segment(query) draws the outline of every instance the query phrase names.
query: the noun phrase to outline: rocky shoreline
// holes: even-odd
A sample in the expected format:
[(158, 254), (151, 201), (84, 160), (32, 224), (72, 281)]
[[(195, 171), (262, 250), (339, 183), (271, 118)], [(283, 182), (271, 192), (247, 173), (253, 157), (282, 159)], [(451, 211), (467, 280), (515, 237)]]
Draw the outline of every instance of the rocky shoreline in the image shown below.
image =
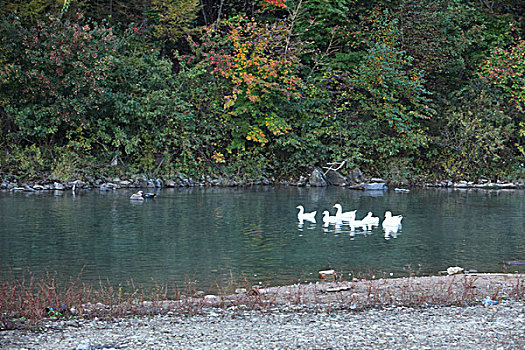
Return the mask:
[[(0, 332), (0, 348), (5, 349), (75, 349), (82, 350), (109, 349), (354, 349), (452, 349), (522, 349), (525, 342), (525, 274), (468, 274), (462, 275), (352, 281), (334, 281), (242, 291), (234, 295), (193, 297), (186, 300), (145, 303), (145, 307), (165, 311), (145, 316), (135, 316), (104, 319), (72, 319), (44, 322), (39, 331), (15, 330)], [(192, 303), (199, 306), (197, 312), (181, 313), (177, 305)]]
[(446, 180), (416, 184), (391, 184), (380, 178), (366, 178), (359, 169), (354, 169), (345, 177), (335, 170), (326, 171), (316, 167), (308, 175), (300, 176), (298, 180), (278, 180), (274, 178), (262, 178), (254, 180), (241, 180), (232, 178), (204, 176), (197, 179), (180, 174), (171, 178), (152, 178), (136, 175), (123, 179), (116, 177), (112, 178), (96, 177), (86, 177), (82, 180), (67, 181), (49, 180), (23, 181), (15, 181), (3, 180), (0, 184), (0, 190), (15, 192), (28, 192), (52, 190), (57, 191), (74, 190), (89, 190), (112, 191), (123, 188), (143, 188), (150, 189), (196, 187), (236, 187), (262, 185), (274, 185), (308, 187), (340, 186), (354, 190), (377, 191), (387, 191), (389, 187), (400, 186), (395, 190), (409, 192), (409, 188), (439, 188), (462, 189), (525, 189), (525, 181), (521, 179), (515, 182), (495, 180), (484, 178), (474, 181), (458, 181)]

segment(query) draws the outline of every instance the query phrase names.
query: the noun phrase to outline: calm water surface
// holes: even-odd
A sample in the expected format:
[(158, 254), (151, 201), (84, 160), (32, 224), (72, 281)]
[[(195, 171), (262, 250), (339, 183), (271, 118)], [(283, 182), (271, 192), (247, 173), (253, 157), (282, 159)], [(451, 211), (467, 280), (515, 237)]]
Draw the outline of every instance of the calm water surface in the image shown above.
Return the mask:
[[(77, 276), (81, 270), (83, 280), (94, 281), (109, 279), (114, 282), (134, 281), (146, 285), (161, 282), (182, 284), (186, 280), (195, 280), (201, 289), (223, 283), (231, 277), (238, 280), (246, 277), (250, 282), (274, 285), (300, 281), (316, 280), (318, 270), (334, 268), (347, 274), (371, 273), (399, 276), (415, 271), (431, 274), (455, 265), (482, 271), (505, 271), (503, 261), (525, 259), (525, 191), (478, 191), (424, 190), (403, 194), (391, 192), (376, 194), (337, 188), (256, 187), (244, 189), (217, 188), (207, 189), (166, 189), (159, 192), (156, 199), (138, 203), (128, 200), (132, 191), (101, 192), (95, 191), (74, 194), (70, 192), (18, 193), (0, 192), (0, 277), (28, 269), (36, 273), (55, 270), (63, 276)], [(395, 238), (386, 239), (380, 226), (367, 233), (357, 229), (353, 234), (348, 227), (323, 227), (321, 213), (337, 202), (342, 203), (344, 211), (357, 209), (357, 217), (362, 218), (369, 210), (382, 219), (385, 209), (404, 216), (402, 228)], [(317, 223), (298, 225), (295, 206), (302, 203), (308, 210), (318, 210)]]

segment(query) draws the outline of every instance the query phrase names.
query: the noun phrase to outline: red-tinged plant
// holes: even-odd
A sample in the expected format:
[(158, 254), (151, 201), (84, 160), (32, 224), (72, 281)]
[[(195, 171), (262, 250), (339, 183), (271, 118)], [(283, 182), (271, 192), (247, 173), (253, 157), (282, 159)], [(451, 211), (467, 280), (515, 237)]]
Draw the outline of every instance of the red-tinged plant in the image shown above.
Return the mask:
[(263, 7), (264, 6), (270, 7), (271, 6), (276, 7), (281, 9), (285, 9), (288, 7), (286, 3), (286, 0), (262, 0)]
[[(279, 22), (269, 25), (264, 25), (245, 18), (240, 18), (227, 23), (227, 31), (223, 38), (225, 44), (210, 45), (204, 55), (216, 75), (226, 79), (231, 88), (224, 101), (224, 121), (235, 125), (233, 135), (233, 142), (227, 147), (230, 152), (236, 149), (245, 150), (248, 141), (263, 147), (273, 139), (285, 134), (291, 130), (290, 122), (291, 116), (289, 111), (294, 102), (300, 99), (303, 83), (296, 73), (298, 59), (287, 45), (289, 30), (285, 22)], [(210, 32), (209, 43), (219, 39), (219, 34)]]
[(14, 120), (15, 130), (8, 130), (28, 140), (52, 143), (56, 140), (63, 140), (81, 134), (92, 115), (96, 114), (100, 107), (100, 101), (105, 91), (106, 79), (114, 64), (114, 57), (117, 41), (112, 30), (67, 22), (51, 17), (46, 22), (38, 22), (34, 27), (24, 28), (15, 16), (8, 20), (4, 20), (0, 29), (3, 38), (0, 47), (0, 60), (8, 64), (2, 72), (0, 82), (2, 99), (0, 103), (10, 117)]

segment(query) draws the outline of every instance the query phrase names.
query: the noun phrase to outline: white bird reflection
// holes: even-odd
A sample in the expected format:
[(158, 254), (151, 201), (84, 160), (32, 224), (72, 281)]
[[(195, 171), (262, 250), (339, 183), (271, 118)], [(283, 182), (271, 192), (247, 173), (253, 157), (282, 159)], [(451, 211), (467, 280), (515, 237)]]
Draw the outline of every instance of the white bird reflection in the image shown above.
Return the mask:
[(385, 240), (388, 240), (392, 238), (397, 238), (397, 236), (398, 232), (401, 227), (401, 225), (397, 225), (399, 226), (385, 226), (383, 227)]
[(306, 223), (306, 228), (309, 229), (314, 229), (315, 227), (316, 221), (314, 217), (313, 219), (309, 220), (304, 219), (298, 221), (297, 226), (299, 231), (303, 231), (303, 230), (305, 227), (305, 221)]

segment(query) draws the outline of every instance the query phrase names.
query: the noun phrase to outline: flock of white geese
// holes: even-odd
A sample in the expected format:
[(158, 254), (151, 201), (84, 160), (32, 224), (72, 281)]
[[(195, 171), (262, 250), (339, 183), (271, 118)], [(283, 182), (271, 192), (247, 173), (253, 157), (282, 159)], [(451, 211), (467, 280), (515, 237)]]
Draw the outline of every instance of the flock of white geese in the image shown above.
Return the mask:
[[(323, 225), (325, 227), (332, 225), (339, 226), (344, 225), (348, 225), (353, 232), (356, 228), (360, 228), (365, 231), (369, 231), (375, 226), (379, 226), (380, 221), (379, 217), (374, 217), (371, 211), (363, 218), (359, 220), (356, 219), (356, 210), (344, 212), (341, 204), (337, 203), (332, 207), (336, 208), (336, 214), (332, 216), (328, 210), (323, 211), (322, 215)], [(385, 211), (382, 227), (385, 233), (397, 233), (400, 227), (403, 216), (401, 215), (392, 215), (391, 211)], [(303, 205), (299, 205), (295, 208), (300, 209), (297, 215), (300, 225), (305, 221), (316, 223), (316, 217), (317, 211), (309, 212), (305, 212)]]

